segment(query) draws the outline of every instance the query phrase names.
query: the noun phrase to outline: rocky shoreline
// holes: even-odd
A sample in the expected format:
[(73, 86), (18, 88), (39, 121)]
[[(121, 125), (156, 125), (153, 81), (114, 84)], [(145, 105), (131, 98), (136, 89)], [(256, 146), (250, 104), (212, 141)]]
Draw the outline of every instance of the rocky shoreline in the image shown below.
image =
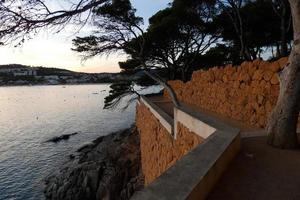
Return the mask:
[(125, 200), (130, 199), (134, 192), (143, 188), (143, 184), (144, 182), (141, 170), (139, 135), (135, 127), (106, 136), (100, 137), (91, 143), (80, 148), (75, 155), (71, 155), (69, 161), (56, 173), (46, 178), (45, 183), (45, 188), (44, 192), (46, 200), (98, 200), (102, 199), (113, 200)]

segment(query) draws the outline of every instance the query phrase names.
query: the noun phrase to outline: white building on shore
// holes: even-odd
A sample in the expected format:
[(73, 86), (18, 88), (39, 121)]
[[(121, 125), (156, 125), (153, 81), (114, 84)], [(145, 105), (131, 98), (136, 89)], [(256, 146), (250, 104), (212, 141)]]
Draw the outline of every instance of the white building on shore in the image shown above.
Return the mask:
[(7, 65), (9, 66), (0, 68), (0, 73), (8, 74), (12, 74), (14, 76), (36, 76), (37, 74), (37, 70), (35, 68), (27, 67), (15, 66)]
[(37, 74), (36, 70), (34, 69), (27, 69), (25, 70), (20, 70), (13, 72), (13, 75), (16, 76), (36, 76)]

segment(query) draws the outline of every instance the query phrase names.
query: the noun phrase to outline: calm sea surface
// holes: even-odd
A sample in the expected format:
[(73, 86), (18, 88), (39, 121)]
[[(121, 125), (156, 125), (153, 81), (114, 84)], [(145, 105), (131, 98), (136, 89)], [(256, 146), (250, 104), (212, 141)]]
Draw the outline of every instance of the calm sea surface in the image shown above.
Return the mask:
[[(133, 104), (123, 112), (119, 110), (103, 110), (104, 97), (108, 94), (109, 85), (75, 85), (71, 86), (64, 86), (0, 87), (0, 200), (10, 200), (43, 199), (43, 178), (48, 175), (68, 160), (68, 156), (81, 146), (100, 136), (129, 127), (134, 121), (135, 113)], [(45, 141), (53, 137), (65, 134), (70, 134), (76, 132), (80, 133), (67, 140), (56, 143), (49, 143)]]

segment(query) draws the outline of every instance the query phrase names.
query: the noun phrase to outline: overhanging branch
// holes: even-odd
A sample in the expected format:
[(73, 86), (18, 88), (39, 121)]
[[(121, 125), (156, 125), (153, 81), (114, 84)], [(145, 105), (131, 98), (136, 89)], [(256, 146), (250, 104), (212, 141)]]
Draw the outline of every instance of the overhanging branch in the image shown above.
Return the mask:
[(164, 80), (159, 76), (157, 74), (153, 74), (145, 70), (144, 69), (144, 73), (151, 78), (157, 82), (165, 88), (168, 92), (175, 107), (179, 108), (180, 106), (180, 104), (177, 98), (177, 95), (176, 94), (170, 85)]

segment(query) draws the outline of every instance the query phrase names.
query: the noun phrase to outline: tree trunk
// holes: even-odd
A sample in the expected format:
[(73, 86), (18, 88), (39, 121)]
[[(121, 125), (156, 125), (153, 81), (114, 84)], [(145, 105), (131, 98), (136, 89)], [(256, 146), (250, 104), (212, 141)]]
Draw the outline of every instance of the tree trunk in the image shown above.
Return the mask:
[(278, 46), (280, 46), (278, 42), (276, 42), (276, 57), (280, 57), (280, 47)]
[(184, 66), (181, 70), (181, 79), (184, 83), (185, 82), (187, 81), (186, 74), (184, 68)]
[(280, 91), (277, 103), (270, 117), (269, 122), (267, 127), (268, 137), (268, 143), (276, 147), (288, 149), (294, 148), (298, 147), (297, 130), (297, 121), (299, 112), (300, 90), (300, 0), (289, 0), (291, 8), (293, 20), (294, 34), (294, 45), (288, 61), (287, 65), (283, 71), (279, 73), (280, 81)]
[(173, 67), (170, 71), (170, 80), (174, 80), (175, 78), (175, 74), (176, 74), (174, 69)]
[[(282, 8), (281, 19), (281, 24), (280, 28), (281, 32), (281, 44), (280, 55), (283, 57), (288, 55), (287, 38), (287, 32), (286, 28), (287, 30), (286, 21), (286, 8), (284, 8), (286, 7)], [(283, 6), (285, 6), (284, 3)]]

